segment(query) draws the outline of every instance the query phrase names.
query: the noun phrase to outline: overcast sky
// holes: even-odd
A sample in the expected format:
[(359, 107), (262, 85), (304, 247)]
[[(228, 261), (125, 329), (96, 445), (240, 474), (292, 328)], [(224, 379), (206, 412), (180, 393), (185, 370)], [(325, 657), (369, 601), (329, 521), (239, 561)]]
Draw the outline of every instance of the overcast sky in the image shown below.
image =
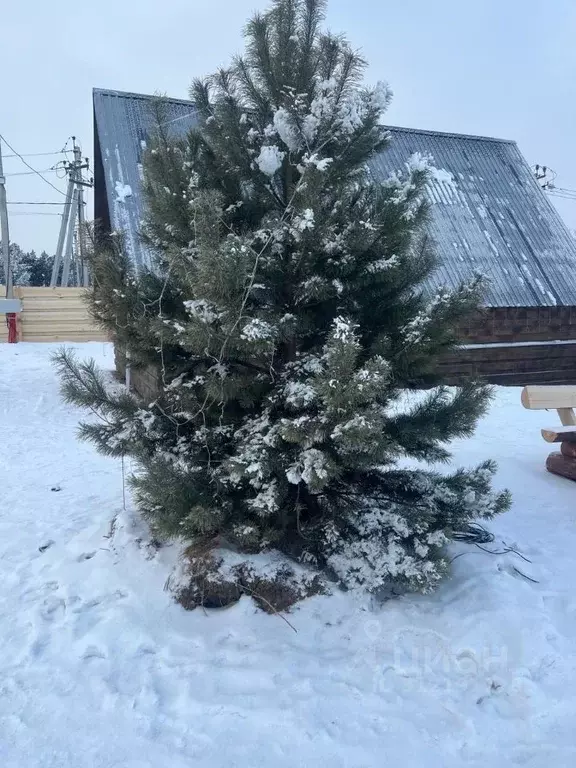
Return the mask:
[[(355, 47), (361, 48), (369, 63), (368, 80), (388, 79), (396, 94), (387, 119), (388, 124), (516, 139), (529, 164), (546, 164), (558, 172), (557, 186), (576, 188), (576, 153), (574, 145), (576, 122), (576, 0), (329, 0), (328, 23), (332, 31), (344, 31)], [(20, 154), (59, 150), (71, 134), (78, 135), (85, 153), (92, 157), (92, 87), (149, 93), (158, 92), (185, 99), (192, 77), (209, 73), (242, 48), (241, 28), (253, 9), (266, 7), (266, 0), (105, 0), (82, 4), (68, 0), (27, 0), (23, 2), (2, 2), (0, 57), (0, 131)], [(11, 205), (11, 239), (27, 249), (55, 251), (59, 218), (52, 215), (21, 215), (28, 210), (53, 214), (59, 207)], [(55, 201), (64, 198), (36, 177), (29, 175), (6, 178), (9, 201)], [(576, 201), (554, 200), (569, 225), (576, 229)], [(58, 160), (58, 156), (27, 158), (36, 169), (44, 170)], [(18, 159), (5, 159), (5, 174), (27, 171)], [(64, 182), (51, 172), (46, 177), (64, 190)]]

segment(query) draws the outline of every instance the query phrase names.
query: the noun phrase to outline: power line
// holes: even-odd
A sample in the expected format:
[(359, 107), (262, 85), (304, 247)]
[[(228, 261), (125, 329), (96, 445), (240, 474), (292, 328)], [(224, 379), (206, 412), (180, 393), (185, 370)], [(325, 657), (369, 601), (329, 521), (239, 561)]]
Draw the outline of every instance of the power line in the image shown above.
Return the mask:
[(545, 190), (545, 191), (552, 196), (554, 196), (565, 199), (576, 199), (576, 190), (563, 189), (553, 188), (549, 188)]
[(548, 195), (563, 199), (576, 200), (576, 190), (556, 186), (555, 181), (558, 175), (554, 170), (547, 166), (542, 166), (537, 164), (531, 168), (540, 186)]
[(554, 188), (556, 179), (558, 174), (548, 166), (537, 164), (531, 168), (538, 182), (539, 182), (542, 189), (547, 190)]
[(550, 190), (551, 194), (564, 197), (576, 197), (576, 190), (560, 189), (554, 188)]
[(3, 140), (4, 142), (13, 153), (18, 156), (25, 166), (29, 168), (32, 172), (39, 176), (42, 180), (60, 194), (65, 197), (66, 195), (59, 189), (43, 176), (42, 173), (33, 168), (10, 144), (0, 133), (0, 140)]
[(553, 192), (549, 192), (550, 197), (556, 197), (560, 200), (576, 200), (576, 195), (560, 195), (556, 194)]
[(16, 216), (56, 216), (60, 217), (61, 215), (60, 213), (48, 212), (26, 211), (11, 212), (11, 217)]
[(11, 158), (33, 157), (53, 156), (54, 155), (63, 154), (65, 150), (61, 150), (52, 152), (34, 153), (28, 153), (20, 155), (16, 153), (12, 154), (4, 155), (4, 159)]
[(7, 204), (10, 205), (53, 205), (58, 206), (67, 205), (66, 201), (60, 202), (61, 201), (56, 202), (40, 201), (8, 201)]
[(5, 173), (4, 176), (7, 177), (23, 176), (28, 175), (39, 175), (43, 173), (55, 172), (60, 169), (56, 167), (52, 167), (50, 168), (44, 169), (40, 172), (36, 170), (21, 172)]

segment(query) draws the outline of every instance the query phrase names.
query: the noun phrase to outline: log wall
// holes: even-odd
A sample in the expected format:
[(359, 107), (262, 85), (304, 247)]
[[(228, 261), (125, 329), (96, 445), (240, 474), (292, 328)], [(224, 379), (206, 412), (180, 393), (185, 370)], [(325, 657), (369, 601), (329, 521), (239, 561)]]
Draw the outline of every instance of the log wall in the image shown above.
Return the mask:
[(444, 357), (439, 365), (447, 383), (458, 383), (467, 377), (482, 377), (495, 384), (522, 386), (529, 384), (576, 384), (576, 306), (566, 307), (531, 307), (487, 308), (480, 311), (458, 330), (463, 346), (460, 350)]
[[(443, 381), (448, 384), (460, 384), (471, 377), (484, 379), (492, 383), (507, 386), (524, 386), (528, 384), (576, 384), (576, 306), (572, 307), (530, 308), (488, 308), (481, 311), (459, 330), (462, 347), (439, 359), (439, 368)], [(132, 387), (144, 400), (152, 400), (158, 393), (160, 385), (159, 372), (150, 366), (143, 369), (133, 369), (132, 374)], [(123, 359), (118, 358), (116, 366), (123, 377), (125, 369)]]
[[(30, 342), (87, 341), (106, 341), (107, 335), (95, 325), (83, 300), (84, 288), (14, 287), (14, 296), (22, 301), (22, 311), (18, 316), (18, 340)], [(7, 342), (7, 330), (4, 315), (0, 315), (0, 342)]]

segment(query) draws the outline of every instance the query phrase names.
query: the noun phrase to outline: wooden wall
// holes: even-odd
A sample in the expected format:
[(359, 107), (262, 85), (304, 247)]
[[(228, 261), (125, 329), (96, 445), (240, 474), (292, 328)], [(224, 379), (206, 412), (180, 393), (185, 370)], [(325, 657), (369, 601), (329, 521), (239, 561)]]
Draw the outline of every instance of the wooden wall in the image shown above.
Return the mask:
[[(105, 333), (93, 323), (82, 297), (84, 288), (18, 287), (14, 287), (14, 297), (22, 300), (22, 311), (18, 316), (18, 340), (30, 342), (87, 341), (103, 341), (107, 338)], [(5, 315), (0, 315), (0, 342), (5, 342), (7, 338)]]
[(441, 364), (441, 369), (445, 374), (448, 382), (454, 383), (468, 376), (485, 378), (492, 383), (507, 385), (522, 386), (529, 384), (576, 384), (576, 306), (557, 306), (553, 307), (527, 307), (485, 308), (459, 329), (463, 348), (445, 357)]

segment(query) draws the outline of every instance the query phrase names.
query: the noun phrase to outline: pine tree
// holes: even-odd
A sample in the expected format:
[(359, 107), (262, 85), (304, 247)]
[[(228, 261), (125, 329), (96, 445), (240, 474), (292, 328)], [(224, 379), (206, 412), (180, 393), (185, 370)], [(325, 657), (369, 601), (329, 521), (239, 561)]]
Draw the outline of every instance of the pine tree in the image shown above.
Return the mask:
[(34, 250), (26, 254), (26, 260), (30, 275), (30, 285), (41, 287), (45, 287), (50, 285), (51, 276), (54, 257), (49, 255), (46, 251), (42, 251), (40, 255), (36, 254)]
[[(30, 285), (30, 272), (26, 257), (27, 255), (17, 243), (10, 242), (10, 263), (12, 274), (12, 280), (14, 285), (21, 286), (25, 286)], [(4, 268), (3, 260), (0, 264), (0, 285), (5, 283)]]
[[(39, 257), (34, 250), (26, 253), (17, 243), (10, 243), (11, 266), (14, 286), (48, 286), (50, 282), (53, 259), (44, 250)], [(4, 267), (3, 262), (0, 262), (0, 286), (4, 281)]]
[(136, 502), (158, 533), (190, 540), (209, 539), (250, 552), (274, 548), (329, 572), (345, 586), (375, 590), (392, 583), (411, 589), (430, 590), (447, 570), (446, 545), (453, 538), (475, 534), (475, 520), (489, 518), (509, 507), (509, 494), (491, 491), (494, 463), (445, 475), (413, 462), (446, 463), (452, 439), (470, 436), (489, 401), (490, 389), (473, 381), (453, 391), (441, 386), (436, 375), (438, 356), (455, 345), (457, 324), (479, 305), (483, 282), (477, 277), (454, 291), (429, 292), (427, 280), (437, 263), (426, 233), (427, 207), (425, 192), (431, 171), (428, 158), (416, 155), (383, 183), (373, 183), (366, 162), (390, 141), (380, 122), (392, 95), (386, 84), (363, 87), (364, 61), (343, 38), (322, 33), (323, 0), (275, 0), (267, 13), (255, 15), (246, 26), (246, 54), (208, 79), (195, 81), (190, 92), (198, 113), (198, 127), (185, 140), (168, 137), (160, 126), (145, 163), (148, 213), (143, 235), (158, 257), (156, 272), (135, 277), (122, 251), (121, 240), (113, 237), (94, 257), (96, 315), (139, 360), (153, 361), (162, 369), (163, 391), (153, 404), (111, 393), (95, 367), (63, 353), (59, 359), (67, 398), (95, 410), (104, 421), (82, 425), (82, 434), (111, 455), (131, 454), (140, 466), (133, 480)]

